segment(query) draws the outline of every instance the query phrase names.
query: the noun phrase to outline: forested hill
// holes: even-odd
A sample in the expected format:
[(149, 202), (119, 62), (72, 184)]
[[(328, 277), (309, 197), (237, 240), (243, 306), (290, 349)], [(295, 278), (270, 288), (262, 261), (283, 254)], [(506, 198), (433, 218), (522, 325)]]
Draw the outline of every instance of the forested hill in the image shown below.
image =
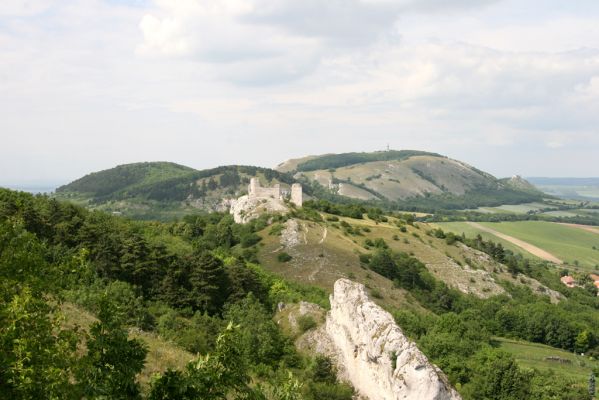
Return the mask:
[(167, 162), (145, 162), (139, 163), (120, 165), (114, 168), (89, 174), (57, 189), (57, 192), (76, 192), (88, 194), (97, 197), (108, 196), (131, 189), (138, 187), (151, 185), (163, 181), (190, 175), (189, 173), (198, 172), (191, 168), (173, 163)]
[(293, 177), (288, 174), (265, 168), (250, 166), (223, 166), (205, 170), (198, 170), (172, 163), (160, 162), (149, 162), (122, 165), (111, 169), (90, 174), (57, 189), (56, 196), (60, 199), (66, 199), (96, 209), (120, 213), (140, 219), (168, 219), (202, 211), (217, 211), (223, 209), (222, 200), (237, 197), (247, 192), (247, 186), (252, 177), (257, 177), (267, 186), (278, 182), (284, 187), (293, 183)]
[(447, 209), (474, 208), (484, 205), (514, 204), (542, 200), (543, 194), (523, 179), (519, 177), (499, 179), (463, 162), (434, 153), (410, 150), (395, 150), (369, 153), (350, 153), (313, 156), (286, 161), (276, 168), (282, 172), (293, 173), (296, 178), (306, 180), (323, 188), (327, 192), (348, 198), (385, 204), (390, 208), (396, 207), (401, 209), (426, 211), (438, 209)]

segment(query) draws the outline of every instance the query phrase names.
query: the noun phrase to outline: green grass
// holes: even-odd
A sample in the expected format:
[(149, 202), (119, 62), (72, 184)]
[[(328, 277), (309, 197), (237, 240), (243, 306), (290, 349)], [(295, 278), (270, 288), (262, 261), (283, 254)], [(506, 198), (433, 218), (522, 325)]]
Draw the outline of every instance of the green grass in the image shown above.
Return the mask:
[(516, 205), (503, 205), (495, 208), (495, 209), (511, 212), (518, 214), (524, 214), (530, 211), (536, 211), (545, 208), (549, 208), (550, 206), (540, 203), (528, 203)]
[[(573, 264), (576, 259), (580, 266), (586, 269), (594, 269), (599, 263), (599, 250), (593, 250), (593, 246), (599, 248), (599, 235), (574, 227), (565, 226), (556, 223), (540, 221), (520, 221), (516, 222), (502, 222), (498, 223), (482, 222), (480, 224), (505, 234), (527, 242), (547, 251), (569, 264)], [(484, 232), (463, 222), (437, 223), (443, 230), (459, 234), (463, 233), (468, 237), (472, 238), (479, 234), (485, 239), (500, 243), (506, 248), (532, 258), (536, 257), (521, 248), (501, 239), (490, 233)]]
[(559, 211), (554, 211), (544, 212), (543, 215), (545, 215), (555, 217), (575, 217), (582, 214), (577, 212), (558, 210)]
[[(595, 360), (562, 350), (540, 344), (502, 338), (495, 338), (500, 344), (500, 348), (514, 355), (519, 365), (524, 368), (537, 369), (541, 371), (553, 370), (559, 376), (577, 381), (582, 385), (586, 385), (592, 368), (599, 368), (599, 361)], [(571, 361), (569, 363), (561, 363), (557, 361), (548, 360), (547, 357), (558, 357), (562, 359)]]
[(510, 222), (492, 223), (484, 222), (480, 224), (497, 231), (514, 237), (527, 242), (551, 253), (562, 260), (568, 263), (572, 263), (576, 260), (584, 267), (592, 268), (599, 263), (599, 251), (593, 249), (592, 246), (599, 247), (599, 235), (575, 227), (571, 227), (549, 222), (535, 221), (520, 221), (518, 222)]
[(492, 234), (480, 230), (463, 222), (448, 222), (446, 223), (435, 223), (435, 225), (447, 232), (453, 232), (456, 234), (461, 235), (463, 232), (467, 238), (473, 238), (480, 234), (483, 239), (493, 241), (497, 243), (501, 243), (503, 247), (516, 253), (521, 253), (531, 258), (538, 259), (538, 258), (519, 247)]

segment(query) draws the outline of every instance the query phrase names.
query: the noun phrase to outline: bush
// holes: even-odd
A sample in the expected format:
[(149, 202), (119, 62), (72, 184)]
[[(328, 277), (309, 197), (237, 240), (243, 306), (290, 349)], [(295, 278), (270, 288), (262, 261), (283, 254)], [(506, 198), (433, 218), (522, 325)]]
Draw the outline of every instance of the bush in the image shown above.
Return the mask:
[(285, 252), (283, 252), (278, 254), (277, 259), (280, 262), (285, 263), (291, 260), (292, 260), (292, 256)]
[(297, 320), (298, 326), (301, 332), (304, 333), (316, 327), (317, 325), (316, 321), (314, 319), (311, 315), (303, 315), (297, 318)]

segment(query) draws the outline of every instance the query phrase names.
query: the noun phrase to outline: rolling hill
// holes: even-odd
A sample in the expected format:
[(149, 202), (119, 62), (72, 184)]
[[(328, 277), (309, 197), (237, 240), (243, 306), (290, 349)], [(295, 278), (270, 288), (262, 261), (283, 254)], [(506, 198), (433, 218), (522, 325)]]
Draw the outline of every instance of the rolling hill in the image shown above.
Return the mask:
[(210, 211), (226, 209), (226, 200), (245, 194), (250, 178), (258, 177), (264, 185), (281, 184), (284, 189), (297, 180), (304, 185), (304, 192), (317, 198), (343, 202), (369, 202), (386, 209), (394, 209), (432, 211), (440, 209), (460, 209), (523, 203), (541, 200), (545, 196), (522, 178), (498, 179), (465, 163), (436, 154), (419, 151), (404, 150), (382, 152), (333, 154), (290, 160), (279, 165), (276, 170), (252, 166), (225, 166), (204, 170), (198, 170), (169, 162), (149, 162), (121, 165), (111, 169), (90, 174), (57, 189), (55, 196), (94, 208), (139, 218), (169, 219), (201, 210)]
[(337, 195), (360, 200), (393, 203), (412, 209), (415, 205), (421, 208), (469, 208), (478, 205), (487, 205), (514, 204), (542, 199), (543, 194), (521, 177), (517, 176), (506, 179), (498, 179), (493, 176), (467, 164), (435, 153), (408, 150), (367, 153), (330, 154), (319, 156), (312, 156), (286, 161), (277, 167), (277, 171), (294, 174), (295, 179), (307, 180)]

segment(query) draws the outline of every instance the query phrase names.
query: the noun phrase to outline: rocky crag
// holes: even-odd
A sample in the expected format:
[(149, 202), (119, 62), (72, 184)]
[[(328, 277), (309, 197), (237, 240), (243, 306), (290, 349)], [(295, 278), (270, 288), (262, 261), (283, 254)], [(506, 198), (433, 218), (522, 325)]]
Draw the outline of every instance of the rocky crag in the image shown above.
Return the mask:
[(451, 386), (443, 372), (431, 363), (415, 344), (408, 339), (396, 324), (392, 316), (368, 298), (364, 286), (346, 279), (340, 279), (335, 283), (334, 294), (330, 297), (331, 309), (327, 316), (325, 328), (326, 334), (332, 343), (336, 361), (343, 375), (354, 387), (362, 397), (372, 400), (412, 399), (417, 400), (446, 400), (461, 399), (460, 395)]

